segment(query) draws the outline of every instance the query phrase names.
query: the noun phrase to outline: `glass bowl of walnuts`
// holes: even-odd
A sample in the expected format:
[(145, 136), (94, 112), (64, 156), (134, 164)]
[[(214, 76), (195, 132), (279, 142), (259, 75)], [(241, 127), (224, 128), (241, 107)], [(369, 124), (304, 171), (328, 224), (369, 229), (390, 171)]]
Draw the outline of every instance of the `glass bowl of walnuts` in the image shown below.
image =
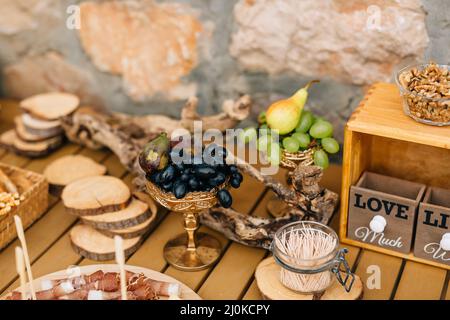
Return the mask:
[(396, 72), (395, 79), (403, 99), (404, 112), (413, 119), (424, 124), (439, 126), (446, 126), (450, 125), (450, 66), (437, 64), (433, 62), (426, 64), (417, 64), (406, 67)]

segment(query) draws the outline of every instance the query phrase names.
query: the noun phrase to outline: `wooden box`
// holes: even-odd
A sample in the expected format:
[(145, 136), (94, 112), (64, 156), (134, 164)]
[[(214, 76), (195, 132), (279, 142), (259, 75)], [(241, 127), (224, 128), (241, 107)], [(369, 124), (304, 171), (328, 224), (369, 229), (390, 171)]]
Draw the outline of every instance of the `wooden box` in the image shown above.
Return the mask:
[[(350, 194), (347, 236), (351, 239), (360, 241), (374, 245), (405, 253), (409, 253), (412, 245), (414, 227), (419, 204), (424, 194), (426, 186), (422, 184), (412, 182), (405, 180), (377, 174), (369, 172), (365, 172), (361, 177), (356, 185), (351, 187)], [(371, 222), (373, 218), (378, 216), (382, 217), (386, 223), (382, 232), (372, 229)]]
[(14, 220), (13, 216), (17, 215), (21, 218), (24, 229), (31, 225), (36, 220), (45, 212), (48, 206), (48, 184), (42, 175), (26, 170), (0, 163), (0, 168), (12, 181), (17, 187), (20, 194), (25, 198), (17, 207), (13, 207), (9, 213), (0, 217), (0, 249), (2, 249), (17, 237)]
[(356, 184), (364, 171), (368, 171), (424, 184), (430, 186), (450, 189), (450, 127), (435, 127), (418, 123), (403, 113), (401, 98), (397, 88), (394, 84), (378, 83), (371, 87), (359, 106), (352, 115), (345, 128), (341, 206), (340, 236), (341, 242), (404, 258), (450, 269), (448, 265), (414, 256), (412, 252), (404, 253), (347, 238), (349, 199), (351, 186)]
[(414, 256), (421, 258), (428, 259), (435, 262), (446, 264), (450, 266), (450, 251), (445, 251), (439, 245), (444, 234), (450, 233), (450, 190), (433, 187), (428, 189), (424, 199), (420, 205), (416, 231), (414, 250)]

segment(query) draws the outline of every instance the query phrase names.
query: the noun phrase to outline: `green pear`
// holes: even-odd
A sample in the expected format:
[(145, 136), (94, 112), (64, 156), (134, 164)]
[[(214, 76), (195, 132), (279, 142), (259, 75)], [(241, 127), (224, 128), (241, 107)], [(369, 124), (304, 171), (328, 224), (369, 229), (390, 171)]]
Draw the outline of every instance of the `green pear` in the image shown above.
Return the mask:
[(266, 120), (268, 125), (271, 129), (278, 130), (280, 135), (288, 134), (295, 129), (300, 119), (303, 108), (307, 100), (308, 96), (308, 90), (312, 83), (318, 82), (318, 80), (313, 80), (304, 87), (300, 89), (292, 96), (286, 99), (280, 100), (272, 104), (268, 109), (266, 113)]

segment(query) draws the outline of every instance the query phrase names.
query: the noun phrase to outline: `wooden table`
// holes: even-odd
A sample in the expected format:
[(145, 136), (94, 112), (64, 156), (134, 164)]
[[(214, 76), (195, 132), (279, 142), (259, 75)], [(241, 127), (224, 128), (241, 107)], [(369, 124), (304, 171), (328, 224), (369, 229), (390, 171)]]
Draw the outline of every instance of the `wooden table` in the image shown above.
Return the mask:
[[(165, 273), (183, 282), (197, 292), (204, 299), (261, 299), (254, 278), (254, 271), (259, 262), (268, 255), (268, 251), (248, 247), (229, 241), (221, 235), (204, 227), (202, 229), (217, 236), (223, 244), (223, 253), (218, 263), (210, 269), (196, 272), (183, 272), (170, 267), (165, 261), (162, 254), (163, 246), (170, 238), (183, 231), (181, 214), (162, 212), (156, 227), (144, 242), (140, 249), (127, 260), (127, 264), (145, 267)], [(364, 299), (450, 299), (449, 273), (445, 270), (350, 246), (346, 246), (349, 250), (348, 259), (354, 271), (367, 283), (376, 285), (376, 281), (370, 281), (374, 276), (374, 272), (380, 275), (380, 288), (370, 289), (365, 286)], [(25, 232), (34, 276), (38, 277), (56, 271), (64, 269), (71, 265), (85, 265), (98, 263), (80, 257), (71, 249), (68, 231), (77, 221), (76, 217), (65, 213), (60, 200), (51, 196), (48, 211)], [(46, 158), (33, 160), (0, 150), (0, 161), (41, 173), (48, 163), (64, 155), (79, 154), (89, 157), (107, 166), (109, 174), (123, 179), (130, 185), (130, 177), (116, 157), (108, 151), (92, 151), (73, 144), (68, 144)], [(241, 212), (259, 216), (267, 215), (266, 204), (273, 194), (250, 177), (245, 177), (241, 188), (233, 192), (234, 208)], [(2, 294), (17, 287), (18, 280), (15, 268), (14, 248), (19, 244), (17, 240), (0, 252), (0, 293)], [(0, 133), (13, 127), (13, 117), (20, 113), (15, 101), (1, 100)], [(340, 192), (341, 170), (340, 166), (333, 165), (327, 170), (323, 180), (323, 185), (336, 192)], [(331, 226), (336, 229), (339, 224), (338, 212), (331, 219)], [(284, 172), (279, 172), (281, 178)]]

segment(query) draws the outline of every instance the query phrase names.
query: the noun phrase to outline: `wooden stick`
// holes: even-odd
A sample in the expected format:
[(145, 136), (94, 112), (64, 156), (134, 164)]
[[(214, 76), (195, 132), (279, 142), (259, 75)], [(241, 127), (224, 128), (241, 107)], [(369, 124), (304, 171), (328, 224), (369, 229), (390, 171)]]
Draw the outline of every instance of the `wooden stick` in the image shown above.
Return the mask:
[(21, 247), (17, 247), (15, 248), (16, 268), (18, 275), (19, 273), (20, 281), (20, 286), (21, 296), (22, 300), (27, 300), (26, 289), (26, 276), (25, 271), (24, 256), (23, 251)]
[(20, 240), (23, 252), (23, 254), (27, 270), (28, 278), (30, 286), (30, 290), (31, 294), (33, 300), (36, 300), (36, 294), (33, 285), (33, 279), (30, 261), (26, 243), (24, 233), (22, 222), (20, 217), (16, 215), (14, 217), (17, 232), (19, 240)]
[(116, 262), (118, 263), (120, 272), (120, 281), (122, 300), (127, 300), (127, 291), (126, 284), (125, 271), (124, 264), (125, 266), (125, 261), (123, 247), (123, 240), (120, 236), (116, 235), (114, 238), (115, 242), (115, 250)]
[(0, 181), (5, 187), (9, 193), (15, 194), (17, 193), (18, 195), (18, 190), (16, 186), (11, 180), (4, 172), (4, 171), (0, 169)]

